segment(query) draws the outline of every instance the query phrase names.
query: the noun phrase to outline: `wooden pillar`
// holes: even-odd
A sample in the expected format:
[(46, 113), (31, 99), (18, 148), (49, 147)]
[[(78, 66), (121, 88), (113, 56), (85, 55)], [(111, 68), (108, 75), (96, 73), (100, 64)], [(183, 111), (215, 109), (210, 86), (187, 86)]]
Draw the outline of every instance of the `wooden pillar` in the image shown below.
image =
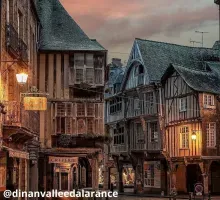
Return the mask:
[(98, 162), (97, 157), (95, 157), (93, 158), (92, 159), (91, 165), (92, 169), (92, 188), (95, 190), (99, 189), (98, 188), (98, 180), (99, 176), (98, 171), (99, 170), (98, 166)]
[(110, 177), (110, 168), (108, 166), (104, 166), (104, 182), (103, 189), (106, 190), (110, 189), (109, 185)]
[[(29, 175), (30, 173), (30, 191), (38, 191), (38, 165), (39, 164), (36, 163), (32, 164), (29, 170), (30, 171)], [(35, 199), (33, 200), (37, 199), (37, 197), (32, 199)]]
[[(45, 69), (46, 59), (46, 55), (44, 54), (40, 54), (40, 68), (39, 72), (40, 70), (39, 78), (40, 76), (39, 85), (39, 89), (41, 92), (45, 92)], [(41, 147), (45, 147), (45, 129), (44, 131), (45, 127), (45, 112), (42, 112), (41, 110), (40, 115), (40, 139)]]
[(143, 159), (142, 157), (138, 157), (137, 160), (137, 164), (135, 168), (135, 187), (134, 189), (136, 193), (143, 193), (144, 184), (143, 175)]
[(48, 91), (49, 95), (48, 97), (49, 99), (53, 98), (54, 88), (54, 56), (53, 54), (49, 54), (49, 70), (48, 77), (49, 75), (48, 80)]
[[(22, 190), (21, 189), (22, 185), (22, 160), (23, 159), (19, 158), (19, 178), (18, 189)], [(18, 197), (18, 200), (21, 200), (21, 197)]]
[[(25, 164), (24, 162), (25, 166), (25, 170), (24, 168), (25, 172), (25, 191), (29, 191), (29, 160), (26, 159), (24, 160)], [(25, 200), (29, 199), (26, 197), (25, 197)]]
[(64, 99), (69, 99), (69, 56), (70, 55), (66, 54), (64, 56)]
[(118, 168), (118, 173), (117, 177), (118, 175), (117, 180), (117, 188), (118, 192), (123, 193), (124, 192), (123, 179), (123, 166), (121, 163), (120, 166)]
[(56, 57), (57, 61), (56, 59), (56, 71), (57, 69), (56, 74), (56, 98), (59, 98), (57, 99), (61, 98), (61, 54), (57, 54)]

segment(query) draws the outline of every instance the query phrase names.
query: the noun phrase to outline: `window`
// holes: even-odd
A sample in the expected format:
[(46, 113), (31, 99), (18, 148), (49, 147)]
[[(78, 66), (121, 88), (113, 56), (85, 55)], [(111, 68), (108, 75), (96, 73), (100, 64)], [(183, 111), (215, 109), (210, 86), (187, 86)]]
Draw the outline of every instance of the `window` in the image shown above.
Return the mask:
[(214, 95), (212, 95), (204, 94), (204, 106), (205, 108), (209, 108), (215, 106)]
[(122, 98), (118, 98), (120, 97), (116, 98), (110, 101), (110, 114), (115, 114), (113, 113), (120, 112), (122, 109)]
[(67, 134), (71, 134), (72, 132), (72, 104), (68, 103), (58, 103), (56, 106), (56, 133)]
[(143, 129), (141, 123), (137, 123), (136, 125), (137, 135), (137, 143), (142, 144), (145, 142), (144, 139), (144, 134)]
[(155, 185), (155, 180), (154, 182), (155, 175), (154, 164), (151, 164), (147, 165), (144, 171), (144, 185), (149, 187), (150, 185), (150, 187)]
[(206, 126), (207, 132), (207, 147), (216, 147), (216, 124), (214, 123), (207, 123), (207, 128)]
[(6, 12), (7, 10), (6, 19), (7, 23), (13, 23), (13, 21), (14, 15), (13, 17), (14, 13), (14, 4), (13, 0), (7, 0), (6, 3)]
[(151, 123), (150, 124), (150, 132), (151, 142), (158, 142), (158, 126), (157, 122), (153, 122)]
[(147, 92), (145, 95), (145, 99), (146, 99), (145, 104), (146, 106), (145, 105), (146, 110), (146, 114), (153, 114), (154, 112), (154, 97), (153, 92)]
[(124, 140), (124, 127), (121, 127), (117, 129), (114, 129), (114, 145), (123, 145), (125, 141)]
[(74, 54), (75, 64), (76, 67), (84, 67), (84, 54)]
[(83, 71), (85, 70), (81, 69), (76, 69), (76, 82), (79, 83), (83, 82), (84, 78), (83, 75), (84, 77)]
[(85, 116), (85, 104), (83, 103), (78, 103), (77, 106), (77, 116)]
[(179, 106), (180, 112), (185, 112), (187, 108), (187, 99), (185, 96), (184, 98), (180, 98), (180, 102), (179, 100), (180, 105)]
[(24, 18), (22, 13), (20, 12), (22, 11), (18, 11), (18, 30), (19, 38), (23, 39), (23, 35), (24, 36), (23, 34), (24, 28)]
[(181, 141), (180, 140), (181, 148), (184, 149), (188, 149), (189, 147), (189, 128), (185, 126), (183, 127), (181, 127), (180, 130), (180, 139)]

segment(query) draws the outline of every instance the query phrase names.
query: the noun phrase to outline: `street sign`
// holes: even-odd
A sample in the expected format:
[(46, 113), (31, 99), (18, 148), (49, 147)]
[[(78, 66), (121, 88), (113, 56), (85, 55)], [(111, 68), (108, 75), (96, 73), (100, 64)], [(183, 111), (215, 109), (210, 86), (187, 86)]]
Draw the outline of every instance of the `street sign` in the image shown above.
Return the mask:
[(196, 195), (198, 196), (202, 196), (203, 192), (203, 188), (204, 190), (203, 185), (202, 183), (197, 183), (196, 185), (195, 183), (194, 190)]

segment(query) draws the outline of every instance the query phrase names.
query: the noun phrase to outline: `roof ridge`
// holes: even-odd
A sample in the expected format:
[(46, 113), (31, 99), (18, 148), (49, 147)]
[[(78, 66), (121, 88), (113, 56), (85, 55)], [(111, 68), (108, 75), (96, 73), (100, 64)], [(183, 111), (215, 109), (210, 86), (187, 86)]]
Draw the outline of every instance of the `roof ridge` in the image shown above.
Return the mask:
[(150, 40), (139, 38), (135, 38), (135, 40), (138, 40), (150, 42), (163, 44), (174, 45), (175, 46), (186, 47), (194, 49), (207, 49), (216, 51), (217, 50), (209, 47), (195, 47), (184, 45), (172, 43), (164, 42), (162, 41)]

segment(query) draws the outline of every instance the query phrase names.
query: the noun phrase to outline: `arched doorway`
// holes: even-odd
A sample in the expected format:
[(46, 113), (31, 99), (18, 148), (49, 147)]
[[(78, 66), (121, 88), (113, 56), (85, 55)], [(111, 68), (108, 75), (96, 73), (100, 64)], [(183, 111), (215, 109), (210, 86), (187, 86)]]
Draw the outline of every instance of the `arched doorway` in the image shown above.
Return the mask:
[(79, 158), (79, 174), (78, 172), (79, 177), (78, 181), (79, 183), (79, 187), (82, 188), (88, 187), (92, 187), (92, 169), (89, 162), (87, 158)]
[(210, 167), (211, 183), (211, 189), (210, 187), (211, 192), (216, 194), (220, 194), (220, 189), (219, 185), (220, 181), (220, 163), (215, 161), (213, 162), (212, 163)]
[(202, 173), (200, 168), (199, 164), (189, 164), (186, 169), (187, 175), (187, 182), (186, 180), (187, 185), (186, 185), (188, 193), (189, 192), (194, 192), (194, 185), (197, 183), (203, 183)]

